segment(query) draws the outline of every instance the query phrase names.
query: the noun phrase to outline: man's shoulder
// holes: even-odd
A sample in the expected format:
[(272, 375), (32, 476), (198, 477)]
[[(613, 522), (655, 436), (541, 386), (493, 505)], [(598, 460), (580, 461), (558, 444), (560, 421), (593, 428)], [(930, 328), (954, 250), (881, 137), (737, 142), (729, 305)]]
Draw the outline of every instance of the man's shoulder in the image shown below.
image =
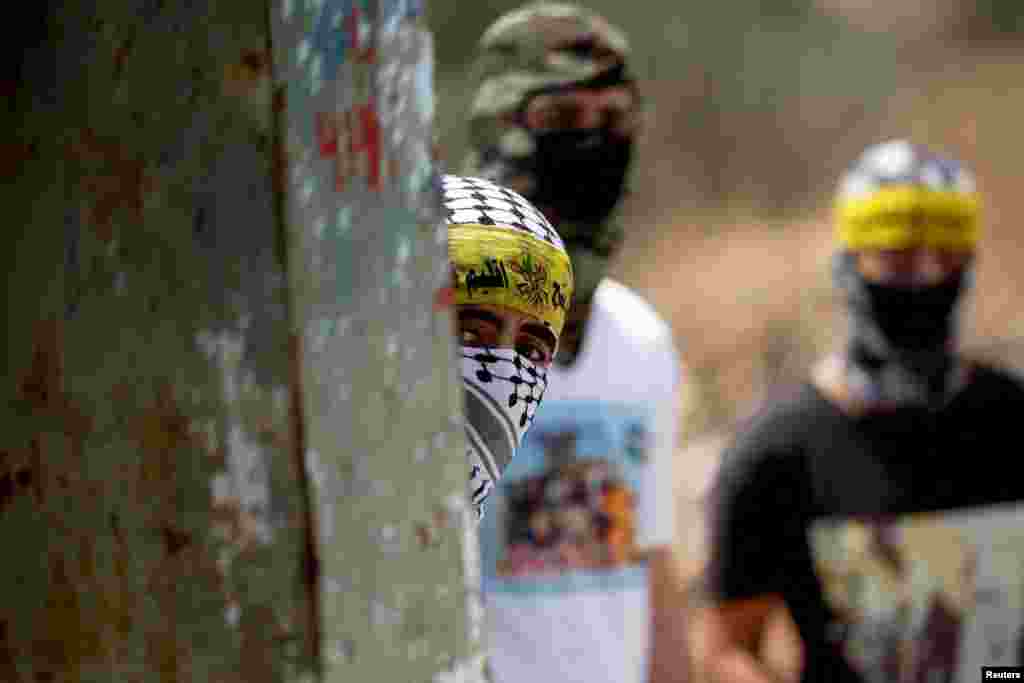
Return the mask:
[(728, 450), (735, 455), (743, 453), (745, 457), (766, 458), (786, 458), (802, 451), (801, 445), (809, 442), (829, 423), (837, 419), (845, 419), (842, 414), (823, 397), (809, 380), (787, 386), (766, 396), (761, 402), (735, 425), (734, 438)]
[(1014, 367), (981, 360), (970, 360), (971, 378), (968, 387), (974, 391), (1007, 399), (1024, 401), (1024, 372)]

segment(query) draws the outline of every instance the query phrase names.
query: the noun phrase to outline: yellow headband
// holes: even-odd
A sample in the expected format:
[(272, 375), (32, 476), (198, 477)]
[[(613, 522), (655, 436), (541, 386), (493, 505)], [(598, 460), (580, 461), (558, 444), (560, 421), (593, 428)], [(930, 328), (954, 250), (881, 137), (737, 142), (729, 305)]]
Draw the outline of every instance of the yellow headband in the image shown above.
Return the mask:
[(535, 317), (552, 329), (556, 337), (560, 336), (574, 288), (573, 272), (568, 255), (556, 247), (519, 230), (473, 224), (449, 225), (448, 234), (450, 259), (455, 269), (455, 304), (488, 304), (504, 306)]
[(969, 251), (975, 248), (978, 238), (978, 201), (977, 194), (935, 190), (913, 185), (902, 185), (883, 188), (866, 196), (838, 200), (835, 207), (836, 227), (836, 239), (845, 249), (899, 249), (917, 246), (925, 246), (960, 251)]

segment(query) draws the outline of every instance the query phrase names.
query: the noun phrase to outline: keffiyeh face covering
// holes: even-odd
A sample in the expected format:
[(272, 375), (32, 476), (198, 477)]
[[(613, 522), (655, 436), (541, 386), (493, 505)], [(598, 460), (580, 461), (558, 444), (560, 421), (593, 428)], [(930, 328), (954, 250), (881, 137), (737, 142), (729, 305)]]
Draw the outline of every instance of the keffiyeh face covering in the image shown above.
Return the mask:
[[(557, 340), (561, 332), (574, 288), (572, 268), (561, 239), (541, 213), (518, 194), (485, 180), (445, 175), (443, 185), (456, 305), (484, 304), (502, 307), (530, 316), (552, 331)], [(480, 517), (483, 513), (483, 502), (511, 460), (535, 414), (547, 385), (546, 370), (511, 348), (461, 346), (460, 350), (470, 476), (470, 495)]]
[(978, 199), (971, 174), (958, 163), (901, 139), (870, 147), (843, 177), (835, 206), (837, 251), (834, 274), (836, 282), (845, 293), (851, 317), (851, 348), (849, 354), (858, 384), (866, 395), (897, 404), (926, 404), (943, 401), (959, 387), (953, 355), (959, 301), (970, 280), (970, 271), (931, 285), (908, 285), (870, 282), (857, 270), (857, 250), (897, 250), (926, 247), (947, 252), (973, 254), (978, 240)]
[(460, 350), (464, 392), (465, 429), (471, 465), (470, 494), (478, 515), (482, 517), (484, 500), (512, 459), (535, 415), (547, 386), (547, 371), (513, 350), (462, 346)]

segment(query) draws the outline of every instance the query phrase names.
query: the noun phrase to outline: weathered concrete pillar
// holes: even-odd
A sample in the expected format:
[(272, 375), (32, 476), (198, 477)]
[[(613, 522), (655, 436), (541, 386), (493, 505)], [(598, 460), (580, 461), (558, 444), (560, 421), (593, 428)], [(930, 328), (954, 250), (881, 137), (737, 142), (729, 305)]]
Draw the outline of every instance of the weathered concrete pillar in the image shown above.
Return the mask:
[(291, 281), (303, 336), (302, 407), (306, 420), (305, 446), (313, 482), (321, 576), (322, 660), (328, 680), (417, 681), (443, 670), (464, 676), (474, 648), (467, 624), (467, 586), (477, 587), (462, 558), (475, 560), (475, 537), (466, 529), (466, 470), (459, 414), (459, 387), (452, 369), (452, 322), (436, 293), (447, 283), (446, 230), (441, 219), (438, 178), (432, 162), (433, 97), (431, 41), (422, 24), (422, 2), (415, 0), (282, 1), (273, 15), (274, 61), (285, 128), (288, 171), (285, 187)]
[(4, 218), (0, 263), (6, 280), (7, 330), (0, 439), (0, 571), (0, 681), (428, 681), (463, 666), (475, 649), (468, 623), (463, 515), (465, 478), (448, 312), (433, 306), (445, 259), (431, 149), (431, 46), (414, 2), (307, 0), (188, 2), (94, 0), (51, 4), (47, 18), (17, 44), (22, 68), (9, 87), (0, 169)]

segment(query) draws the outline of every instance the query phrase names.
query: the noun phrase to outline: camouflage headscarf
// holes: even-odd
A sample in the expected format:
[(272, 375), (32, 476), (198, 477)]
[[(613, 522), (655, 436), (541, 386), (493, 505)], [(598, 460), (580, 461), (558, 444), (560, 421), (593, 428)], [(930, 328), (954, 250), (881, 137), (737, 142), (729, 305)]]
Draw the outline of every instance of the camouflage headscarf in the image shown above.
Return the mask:
[[(522, 109), (531, 95), (569, 86), (593, 86), (631, 83), (631, 78), (625, 69), (630, 47), (624, 34), (598, 14), (574, 4), (538, 1), (504, 15), (488, 28), (480, 40), (473, 71), (477, 87), (469, 112), (469, 152), (463, 166), (464, 173), (492, 179), (530, 198), (534, 180), (506, 160), (531, 157), (535, 149), (534, 137), (521, 119)], [(623, 232), (617, 220), (613, 217), (596, 224), (574, 224), (560, 219), (556, 226), (572, 259), (577, 278), (577, 301), (586, 302), (604, 273), (610, 256), (622, 241)]]

